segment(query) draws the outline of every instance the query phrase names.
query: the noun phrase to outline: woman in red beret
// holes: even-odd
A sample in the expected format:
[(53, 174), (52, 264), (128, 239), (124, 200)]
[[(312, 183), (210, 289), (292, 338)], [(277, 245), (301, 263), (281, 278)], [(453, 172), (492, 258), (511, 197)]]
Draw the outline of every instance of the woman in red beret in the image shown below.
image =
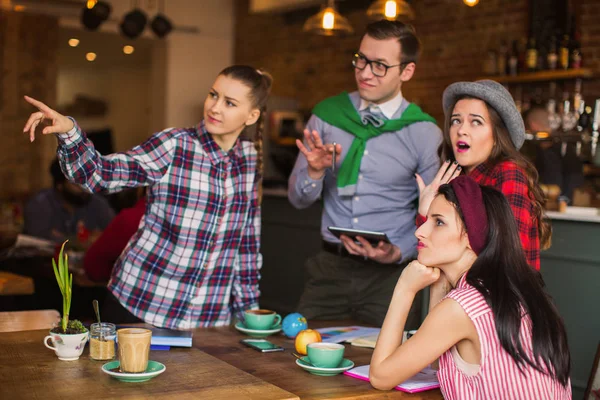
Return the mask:
[[(570, 355), (563, 321), (545, 291), (541, 274), (529, 266), (520, 242), (517, 227), (507, 200), (498, 190), (477, 184), (471, 177), (460, 176), (440, 187), (429, 209), (426, 222), (416, 231), (418, 241), (418, 259), (407, 266), (397, 283), (370, 365), (370, 381), (375, 388), (386, 390), (393, 388), (439, 359), (438, 379), (445, 400), (494, 399), (571, 399), (570, 374)], [(432, 309), (415, 335), (402, 344), (402, 335), (409, 309), (417, 292), (431, 284), (433, 292), (444, 293), (438, 285), (447, 281), (450, 290)]]

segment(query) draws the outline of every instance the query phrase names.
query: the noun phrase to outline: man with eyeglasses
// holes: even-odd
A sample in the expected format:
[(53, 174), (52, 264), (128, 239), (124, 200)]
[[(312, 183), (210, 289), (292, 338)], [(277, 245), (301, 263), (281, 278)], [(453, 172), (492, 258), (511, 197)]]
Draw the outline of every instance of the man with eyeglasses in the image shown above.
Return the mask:
[[(437, 149), (441, 141), (441, 132), (434, 119), (403, 98), (401, 85), (411, 79), (415, 71), (420, 45), (412, 27), (396, 21), (381, 20), (368, 25), (359, 48), (352, 58), (358, 91), (349, 94), (345, 92), (325, 100), (316, 106), (304, 132), (304, 142), (297, 141), (300, 152), (289, 181), (288, 198), (296, 208), (307, 208), (322, 195), (324, 202), (321, 226), (323, 240), (322, 251), (307, 260), (306, 267), (308, 276), (298, 309), (308, 319), (353, 319), (378, 325), (382, 324), (398, 279), (405, 265), (416, 257), (415, 218), (419, 192), (415, 177), (416, 172), (428, 183), (432, 180), (439, 168)], [(374, 246), (359, 236), (356, 242), (343, 234), (340, 241), (327, 228), (331, 226), (386, 233), (391, 243), (380, 242)], [(420, 321), (420, 301), (414, 301), (405, 329), (415, 329)]]

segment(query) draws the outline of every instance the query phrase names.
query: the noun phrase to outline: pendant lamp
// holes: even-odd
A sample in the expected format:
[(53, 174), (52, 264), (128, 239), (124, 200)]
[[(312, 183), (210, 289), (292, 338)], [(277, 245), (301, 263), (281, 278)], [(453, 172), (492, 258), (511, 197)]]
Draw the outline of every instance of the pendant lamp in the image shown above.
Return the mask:
[(414, 20), (415, 14), (410, 4), (403, 0), (377, 0), (371, 4), (367, 11), (367, 16), (372, 19), (377, 20), (383, 19), (409, 21)]
[(308, 19), (303, 26), (303, 31), (326, 36), (343, 35), (350, 34), (354, 31), (348, 20), (337, 11), (334, 4), (334, 0), (328, 0), (328, 5), (322, 8), (320, 12)]

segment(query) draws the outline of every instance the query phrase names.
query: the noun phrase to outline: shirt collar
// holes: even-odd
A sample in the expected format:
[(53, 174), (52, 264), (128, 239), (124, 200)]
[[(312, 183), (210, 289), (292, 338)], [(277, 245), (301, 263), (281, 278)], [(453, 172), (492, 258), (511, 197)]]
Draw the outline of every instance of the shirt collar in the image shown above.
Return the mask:
[(403, 100), (402, 92), (400, 90), (399, 93), (393, 98), (384, 103), (378, 104), (372, 103), (362, 98), (361, 99), (359, 107), (359, 111), (362, 111), (368, 108), (372, 110), (377, 107), (387, 119), (391, 119), (398, 110), (402, 104)]
[(217, 164), (221, 162), (237, 161), (243, 157), (243, 146), (240, 138), (237, 139), (233, 147), (228, 151), (223, 151), (214, 140), (211, 134), (206, 131), (204, 121), (202, 121), (194, 128), (202, 146), (213, 164)]
[(491, 164), (488, 162), (483, 162), (473, 169), (469, 174), (470, 177), (474, 179), (478, 183), (482, 181), (484, 177), (488, 175), (491, 168)]

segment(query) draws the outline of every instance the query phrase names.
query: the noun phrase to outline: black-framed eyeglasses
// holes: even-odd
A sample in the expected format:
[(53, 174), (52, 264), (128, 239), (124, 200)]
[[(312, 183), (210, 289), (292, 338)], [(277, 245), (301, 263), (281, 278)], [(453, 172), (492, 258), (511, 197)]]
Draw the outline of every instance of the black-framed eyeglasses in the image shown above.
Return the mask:
[(383, 63), (378, 61), (370, 60), (360, 53), (355, 53), (353, 57), (352, 64), (354, 67), (360, 70), (364, 70), (368, 64), (371, 66), (371, 70), (373, 74), (378, 77), (384, 77), (389, 69), (395, 67), (401, 67), (405, 65), (409, 64), (409, 62), (403, 62), (399, 64), (395, 65), (387, 65)]

